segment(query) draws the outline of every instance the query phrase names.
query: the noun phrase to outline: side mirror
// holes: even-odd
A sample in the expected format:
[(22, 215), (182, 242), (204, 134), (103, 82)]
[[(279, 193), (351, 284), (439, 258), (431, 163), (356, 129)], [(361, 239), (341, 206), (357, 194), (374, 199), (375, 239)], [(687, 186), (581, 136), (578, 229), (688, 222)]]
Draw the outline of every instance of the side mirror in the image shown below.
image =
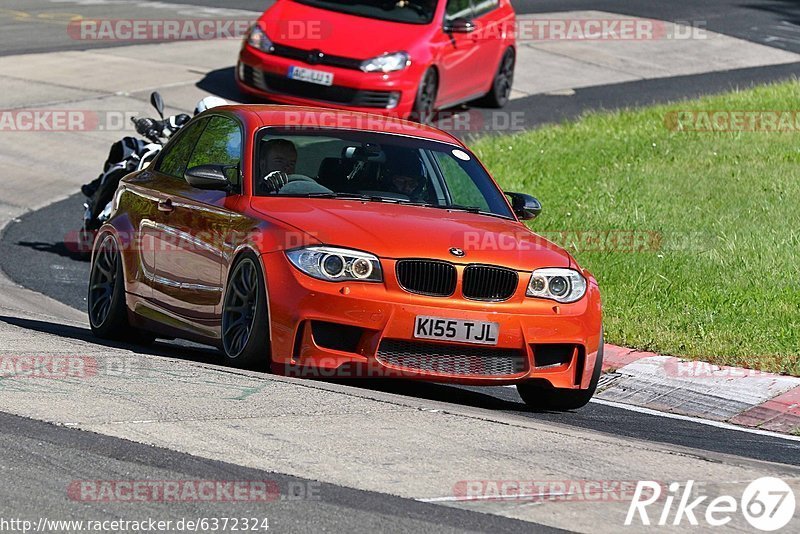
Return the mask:
[(470, 33), (475, 31), (476, 27), (474, 23), (471, 19), (461, 17), (445, 23), (444, 28), (443, 27), (445, 33)]
[(208, 190), (231, 191), (231, 184), (225, 173), (227, 167), (220, 165), (201, 165), (192, 168), (186, 171), (185, 176), (186, 181), (193, 187), (204, 190)]
[(511, 200), (512, 208), (517, 217), (522, 220), (530, 220), (539, 216), (542, 210), (542, 205), (536, 198), (528, 194), (508, 192), (509, 193), (505, 193)]
[(151, 104), (157, 111), (162, 119), (164, 118), (164, 102), (159, 92), (153, 92), (151, 95)]

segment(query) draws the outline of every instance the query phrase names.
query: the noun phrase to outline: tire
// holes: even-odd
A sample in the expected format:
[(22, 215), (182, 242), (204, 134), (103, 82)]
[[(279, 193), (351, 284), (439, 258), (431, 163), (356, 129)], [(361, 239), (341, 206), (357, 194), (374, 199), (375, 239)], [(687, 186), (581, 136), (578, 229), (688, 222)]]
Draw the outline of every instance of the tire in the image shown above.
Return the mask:
[(269, 369), (270, 360), (269, 321), (267, 310), (265, 281), (258, 258), (254, 254), (247, 252), (238, 258), (231, 269), (226, 286), (222, 314), (221, 341), (222, 351), (230, 365), (243, 368), (260, 369)]
[(513, 83), (515, 63), (516, 58), (514, 49), (509, 47), (504, 53), (494, 77), (490, 91), (479, 100), (478, 104), (488, 107), (495, 108), (501, 108), (505, 106), (509, 99), (511, 90)]
[(122, 264), (122, 258), (115, 239), (111, 234), (105, 234), (99, 241), (90, 270), (89, 289), (87, 299), (89, 320), (91, 329), (94, 335), (102, 339), (129, 342), (139, 344), (150, 344), (155, 340), (155, 336), (151, 334), (132, 327), (129, 322), (125, 299), (124, 276)]
[(436, 110), (435, 105), (438, 92), (438, 75), (436, 70), (432, 68), (428, 68), (425, 72), (420, 82), (412, 111), (410, 116), (410, 120), (425, 124), (432, 122), (434, 114)]
[(542, 385), (536, 381), (525, 382), (517, 385), (517, 389), (520, 396), (529, 407), (539, 410), (550, 410), (557, 411), (576, 410), (588, 404), (595, 392), (601, 375), (604, 349), (604, 339), (602, 334), (593, 373), (588, 388), (584, 390), (554, 388), (548, 385)]

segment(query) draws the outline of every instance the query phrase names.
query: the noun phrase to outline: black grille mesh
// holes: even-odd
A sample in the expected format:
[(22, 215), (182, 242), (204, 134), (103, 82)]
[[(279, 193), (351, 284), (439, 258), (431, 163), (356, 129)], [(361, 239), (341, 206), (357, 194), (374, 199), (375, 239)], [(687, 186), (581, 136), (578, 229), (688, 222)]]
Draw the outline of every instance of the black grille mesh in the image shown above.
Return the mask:
[(456, 288), (457, 276), (455, 266), (446, 262), (426, 260), (402, 260), (397, 262), (396, 271), (399, 284), (407, 291), (430, 296), (449, 296), (453, 294)]
[(516, 291), (519, 279), (517, 272), (509, 269), (491, 266), (475, 265), (465, 267), (463, 283), (463, 295), (467, 298), (476, 300), (501, 301), (509, 299)]
[(515, 375), (526, 371), (525, 354), (520, 350), (452, 345), (385, 339), (380, 344), (377, 355), (378, 361), (394, 367), (433, 374), (464, 376), (506, 376)]
[(337, 85), (325, 86), (297, 80), (265, 72), (247, 65), (243, 69), (243, 83), (267, 91), (316, 100), (362, 107), (388, 108), (391, 98), (391, 91), (375, 91), (361, 90)]
[[(362, 61), (357, 59), (325, 54), (317, 51), (306, 50), (275, 43), (273, 46), (273, 54), (287, 58), (299, 60), (312, 65), (327, 65), (357, 70), (360, 70)], [(309, 61), (310, 56), (314, 56), (313, 62)]]

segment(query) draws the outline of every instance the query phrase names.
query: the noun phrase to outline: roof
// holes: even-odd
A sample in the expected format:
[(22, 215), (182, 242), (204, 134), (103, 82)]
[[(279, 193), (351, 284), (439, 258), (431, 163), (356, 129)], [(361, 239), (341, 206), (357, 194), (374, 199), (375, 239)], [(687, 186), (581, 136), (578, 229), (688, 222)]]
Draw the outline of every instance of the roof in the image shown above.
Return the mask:
[(234, 112), (242, 116), (249, 115), (249, 119), (264, 126), (301, 127), (358, 130), (391, 133), (411, 136), (463, 146), (457, 138), (440, 129), (414, 122), (393, 117), (349, 111), (315, 107), (279, 105), (234, 105), (216, 109)]

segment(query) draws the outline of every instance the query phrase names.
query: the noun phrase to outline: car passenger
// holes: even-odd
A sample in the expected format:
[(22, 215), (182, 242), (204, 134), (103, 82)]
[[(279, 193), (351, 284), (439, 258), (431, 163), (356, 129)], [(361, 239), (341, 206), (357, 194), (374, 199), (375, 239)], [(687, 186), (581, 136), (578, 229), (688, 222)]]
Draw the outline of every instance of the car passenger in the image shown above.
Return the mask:
[(422, 164), (419, 160), (413, 161), (402, 160), (402, 163), (396, 163), (388, 167), (386, 175), (388, 178), (386, 185), (387, 189), (391, 192), (407, 196), (411, 200), (417, 202), (427, 202), (426, 185), (427, 181), (423, 174)]

